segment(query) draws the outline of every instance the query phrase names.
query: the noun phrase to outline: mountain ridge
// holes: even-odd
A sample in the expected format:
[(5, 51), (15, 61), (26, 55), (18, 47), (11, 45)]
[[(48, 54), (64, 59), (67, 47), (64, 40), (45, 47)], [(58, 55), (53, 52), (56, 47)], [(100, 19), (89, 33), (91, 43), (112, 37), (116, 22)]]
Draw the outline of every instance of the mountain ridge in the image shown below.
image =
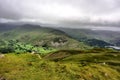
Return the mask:
[(23, 24), (25, 25), (19, 25), (9, 30), (5, 28), (6, 29), (2, 28), (5, 26), (0, 27), (0, 28), (5, 29), (3, 30), (5, 31), (0, 33), (0, 38), (4, 40), (9, 40), (14, 39), (19, 41), (23, 43), (29, 43), (33, 45), (35, 45), (42, 46), (46, 44), (48, 46), (56, 48), (65, 49), (73, 48), (76, 49), (74, 48), (79, 49), (77, 48), (83, 49), (88, 47), (88, 45), (87, 45), (82, 42), (80, 42), (72, 38), (67, 34), (63, 31), (52, 28), (47, 27), (43, 27), (39, 25)]

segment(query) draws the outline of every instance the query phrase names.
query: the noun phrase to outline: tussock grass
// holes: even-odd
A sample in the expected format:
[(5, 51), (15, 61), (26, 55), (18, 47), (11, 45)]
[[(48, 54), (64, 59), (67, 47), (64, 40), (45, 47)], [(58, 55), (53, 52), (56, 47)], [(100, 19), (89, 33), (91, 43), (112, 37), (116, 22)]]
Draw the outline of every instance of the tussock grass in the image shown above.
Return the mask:
[[(5, 54), (5, 57), (1, 58), (0, 59), (0, 79), (3, 78), (7, 80), (120, 80), (120, 62), (119, 64), (120, 58), (119, 60), (120, 55), (119, 52), (114, 54), (114, 53), (103, 52), (97, 53), (86, 53), (81, 51), (69, 50), (63, 50), (61, 51), (57, 51), (52, 54), (47, 54), (46, 58), (40, 59), (39, 58), (37, 55), (31, 54), (25, 53), (27, 54), (16, 54), (12, 53), (8, 54)], [(67, 55), (69, 54), (69, 56), (64, 57), (64, 54)], [(58, 62), (54, 61), (58, 58), (60, 58), (56, 61)], [(60, 56), (61, 54), (61, 58), (58, 57), (58, 55)], [(62, 54), (63, 52), (63, 56)], [(49, 58), (50, 57), (52, 58)]]

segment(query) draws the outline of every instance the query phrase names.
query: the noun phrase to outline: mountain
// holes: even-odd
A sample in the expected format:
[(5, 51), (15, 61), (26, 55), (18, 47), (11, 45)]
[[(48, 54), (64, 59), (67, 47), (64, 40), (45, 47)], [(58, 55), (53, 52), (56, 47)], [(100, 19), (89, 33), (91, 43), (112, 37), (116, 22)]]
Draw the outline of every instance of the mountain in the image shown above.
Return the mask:
[(7, 40), (5, 41), (11, 40), (13, 39), (26, 44), (31, 44), (35, 46), (47, 46), (58, 49), (86, 49), (90, 48), (90, 47), (82, 42), (80, 42), (74, 39), (69, 36), (64, 32), (56, 29), (44, 27), (42, 27), (38, 25), (25, 24), (23, 25), (13, 25), (12, 27), (12, 23), (10, 26), (6, 24), (2, 24), (1, 26), (0, 24), (0, 30), (3, 30), (1, 31), (0, 32), (0, 40), (4, 40), (2, 41)]
[(2, 32), (10, 30), (17, 26), (16, 24), (3, 23), (0, 23), (0, 32)]
[(120, 37), (116, 38), (113, 40), (113, 44), (114, 42), (116, 46), (120, 46)]
[[(78, 29), (64, 28), (58, 28), (61, 30), (65, 32), (67, 33), (65, 34), (67, 34), (73, 38), (74, 38), (80, 41), (85, 41), (86, 44), (86, 42), (89, 43), (90, 41), (90, 45), (93, 44), (100, 46), (101, 46), (103, 45), (101, 44), (106, 44), (104, 45), (103, 46), (107, 45), (105, 46), (110, 45), (120, 45), (119, 43), (120, 39), (120, 32), (110, 31), (102, 30), (98, 30), (84, 29)], [(98, 41), (98, 45), (97, 43)]]
[[(89, 30), (85, 30), (67, 29), (59, 29), (44, 27), (37, 25), (26, 24), (22, 25), (10, 24), (2, 24), (2, 26), (0, 26), (0, 76), (0, 80), (30, 80), (28, 79), (35, 80), (86, 80), (119, 80), (120, 78), (120, 51), (118, 51), (113, 49), (103, 48), (99, 48), (111, 44), (106, 41), (96, 38), (92, 35), (98, 34)], [(119, 41), (114, 41), (117, 42)]]

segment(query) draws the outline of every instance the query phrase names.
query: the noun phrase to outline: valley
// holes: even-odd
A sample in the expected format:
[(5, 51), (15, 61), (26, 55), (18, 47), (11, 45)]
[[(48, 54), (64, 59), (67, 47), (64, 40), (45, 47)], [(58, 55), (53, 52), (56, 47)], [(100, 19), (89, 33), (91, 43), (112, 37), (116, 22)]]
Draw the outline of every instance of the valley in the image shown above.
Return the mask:
[[(16, 25), (11, 24), (12, 28), (8, 26), (10, 25), (2, 24), (2, 27), (0, 24), (0, 76), (0, 80), (30, 80), (61, 80), (119, 80), (120, 78), (120, 61), (119, 56), (120, 58), (120, 53), (119, 49), (114, 49), (117, 48), (113, 46), (116, 44), (109, 42), (112, 40), (110, 36), (101, 38), (99, 39), (98, 37), (102, 36), (95, 33), (97, 32), (92, 32), (91, 30), (87, 30), (65, 29), (61, 28), (59, 29), (47, 27), (43, 27), (39, 25), (28, 24)], [(104, 35), (104, 33), (101, 34)], [(119, 33), (114, 33), (117, 34)]]
[(120, 0), (0, 0), (0, 80), (120, 80)]

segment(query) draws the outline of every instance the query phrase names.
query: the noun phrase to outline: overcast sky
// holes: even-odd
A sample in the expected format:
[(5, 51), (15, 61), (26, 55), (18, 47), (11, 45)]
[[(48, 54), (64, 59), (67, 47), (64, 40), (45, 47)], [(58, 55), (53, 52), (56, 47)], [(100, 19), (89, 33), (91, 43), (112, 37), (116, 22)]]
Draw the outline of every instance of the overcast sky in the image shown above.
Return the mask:
[(0, 20), (1, 22), (24, 21), (38, 22), (45, 23), (56, 23), (54, 24), (61, 23), (62, 25), (62, 21), (64, 24), (64, 20), (66, 22), (76, 22), (74, 21), (80, 22), (84, 21), (89, 22), (101, 22), (103, 21), (116, 22), (120, 21), (120, 0), (0, 0)]

